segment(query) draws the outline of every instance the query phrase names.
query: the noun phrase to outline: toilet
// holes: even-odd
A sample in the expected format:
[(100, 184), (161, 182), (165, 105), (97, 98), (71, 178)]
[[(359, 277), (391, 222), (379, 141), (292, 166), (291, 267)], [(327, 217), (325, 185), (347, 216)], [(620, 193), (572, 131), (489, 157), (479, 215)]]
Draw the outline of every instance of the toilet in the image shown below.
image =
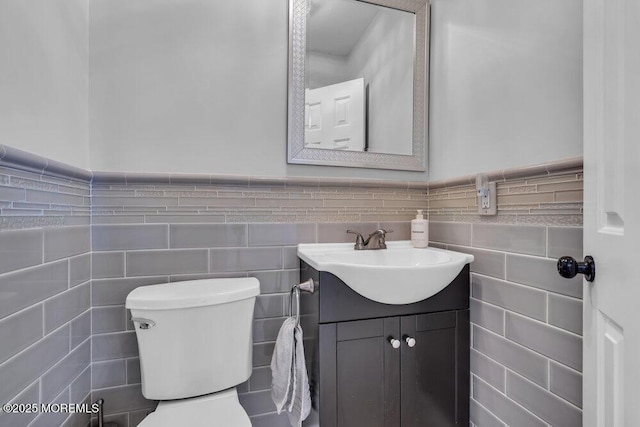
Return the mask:
[(144, 427), (197, 426), (252, 427), (249, 417), (240, 404), (235, 387), (248, 379), (252, 370), (252, 325), (255, 300), (259, 292), (259, 281), (254, 278), (220, 278), (188, 281), (139, 287), (132, 291), (126, 298), (126, 308), (130, 310), (137, 337), (140, 357), (142, 392), (145, 398), (160, 401), (155, 411), (147, 416), (138, 426)]

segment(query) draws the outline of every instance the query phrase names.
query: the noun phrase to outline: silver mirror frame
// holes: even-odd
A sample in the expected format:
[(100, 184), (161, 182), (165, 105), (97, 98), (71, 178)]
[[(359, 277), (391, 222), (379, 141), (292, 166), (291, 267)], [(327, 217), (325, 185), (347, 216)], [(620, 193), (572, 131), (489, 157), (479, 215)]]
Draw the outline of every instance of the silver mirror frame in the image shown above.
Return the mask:
[(304, 144), (305, 100), (306, 13), (307, 0), (289, 0), (289, 56), (288, 79), (288, 163), (400, 170), (417, 171), (426, 171), (425, 165), (428, 142), (427, 138), (428, 100), (429, 41), (427, 27), (429, 20), (429, 0), (357, 0), (372, 4), (415, 13), (416, 17), (415, 32), (413, 118), (412, 156), (379, 153), (306, 148)]

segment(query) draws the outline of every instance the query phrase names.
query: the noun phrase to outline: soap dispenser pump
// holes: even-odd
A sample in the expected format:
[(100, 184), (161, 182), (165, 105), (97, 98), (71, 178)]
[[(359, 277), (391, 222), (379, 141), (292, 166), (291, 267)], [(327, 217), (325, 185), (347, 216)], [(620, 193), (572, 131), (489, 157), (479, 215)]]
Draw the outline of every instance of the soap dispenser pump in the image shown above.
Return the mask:
[(411, 240), (413, 247), (418, 248), (424, 248), (428, 246), (429, 239), (428, 235), (429, 231), (429, 227), (428, 220), (424, 220), (423, 210), (418, 210), (416, 218), (411, 221)]

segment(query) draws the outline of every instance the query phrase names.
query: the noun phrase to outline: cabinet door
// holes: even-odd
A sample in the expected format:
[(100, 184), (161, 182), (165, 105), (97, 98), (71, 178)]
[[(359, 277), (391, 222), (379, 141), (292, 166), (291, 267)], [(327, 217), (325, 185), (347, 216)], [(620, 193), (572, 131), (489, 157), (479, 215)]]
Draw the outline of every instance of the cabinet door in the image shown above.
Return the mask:
[(320, 364), (322, 372), (320, 378), (320, 422), (323, 427), (354, 427), (358, 426), (377, 427), (400, 427), (400, 348), (394, 348), (389, 342), (389, 338), (399, 339), (400, 318), (394, 318), (376, 319), (320, 325)]
[[(402, 344), (401, 361), (401, 427), (419, 427), (432, 426), (443, 427), (468, 425), (469, 385), (469, 325), (468, 310), (462, 310), (401, 317)], [(405, 339), (415, 338), (415, 345), (411, 348)]]

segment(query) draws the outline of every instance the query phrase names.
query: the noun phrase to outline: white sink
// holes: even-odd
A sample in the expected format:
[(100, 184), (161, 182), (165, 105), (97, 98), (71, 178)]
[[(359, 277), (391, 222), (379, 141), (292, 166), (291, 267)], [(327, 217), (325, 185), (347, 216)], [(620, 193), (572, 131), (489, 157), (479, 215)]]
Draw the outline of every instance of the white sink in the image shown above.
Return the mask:
[(387, 242), (387, 249), (379, 250), (355, 250), (352, 243), (298, 244), (298, 256), (316, 270), (332, 273), (360, 295), (377, 302), (388, 304), (405, 304), (417, 302), (433, 296), (449, 284), (462, 270), (464, 265), (475, 260), (472, 255), (434, 248), (413, 248), (410, 241)]

